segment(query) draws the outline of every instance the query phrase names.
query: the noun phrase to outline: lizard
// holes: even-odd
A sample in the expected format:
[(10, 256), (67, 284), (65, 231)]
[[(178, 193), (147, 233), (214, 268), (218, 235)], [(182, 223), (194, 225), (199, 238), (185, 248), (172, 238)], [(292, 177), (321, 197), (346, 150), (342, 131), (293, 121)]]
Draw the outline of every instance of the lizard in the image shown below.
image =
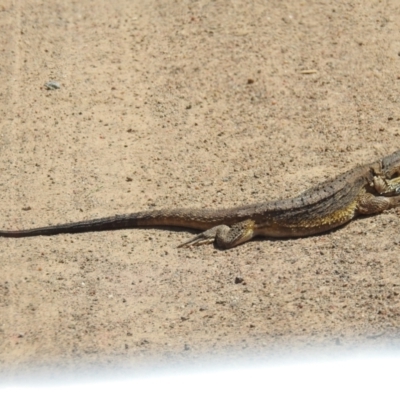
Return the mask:
[(10, 237), (17, 238), (44, 235), (70, 234), (94, 231), (152, 227), (180, 227), (203, 231), (177, 247), (187, 247), (213, 243), (221, 249), (228, 249), (248, 241), (257, 235), (276, 238), (293, 238), (320, 234), (344, 225), (359, 215), (376, 214), (400, 205), (400, 149), (394, 153), (371, 163), (354, 167), (346, 172), (319, 184), (307, 190), (295, 197), (217, 210), (184, 208), (145, 211), (89, 220), (22, 230), (0, 230), (0, 237)]

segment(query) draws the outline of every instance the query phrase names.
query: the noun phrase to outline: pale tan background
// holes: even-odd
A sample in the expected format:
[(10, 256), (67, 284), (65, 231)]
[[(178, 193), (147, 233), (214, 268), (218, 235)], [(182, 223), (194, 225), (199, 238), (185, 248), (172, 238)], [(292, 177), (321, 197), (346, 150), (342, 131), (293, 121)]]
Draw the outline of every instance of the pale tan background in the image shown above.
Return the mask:
[[(170, 206), (222, 207), (292, 196), (326, 178), (399, 149), (400, 55), (400, 3), (396, 1), (173, 1), (83, 0), (21, 1), (0, 0), (0, 141), (1, 229), (17, 229)], [(257, 240), (224, 252), (210, 246), (179, 250), (175, 247), (194, 233), (180, 230), (133, 230), (19, 239), (0, 239), (0, 370), (8, 376), (60, 366), (74, 370), (83, 365), (112, 366), (138, 366), (175, 360), (195, 360), (202, 355), (229, 355), (287, 353), (302, 350), (372, 347), (392, 348), (400, 342), (400, 211), (393, 210), (382, 215), (361, 219), (325, 236), (283, 241)], [(47, 91), (43, 84), (51, 79), (60, 82), (61, 90)], [(235, 285), (236, 276), (245, 280)]]

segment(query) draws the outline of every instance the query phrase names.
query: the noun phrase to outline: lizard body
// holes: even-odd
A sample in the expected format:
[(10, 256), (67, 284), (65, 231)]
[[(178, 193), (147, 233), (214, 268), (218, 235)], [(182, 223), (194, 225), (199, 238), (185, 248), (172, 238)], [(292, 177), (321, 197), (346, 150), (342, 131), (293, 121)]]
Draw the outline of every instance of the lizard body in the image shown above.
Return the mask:
[(319, 184), (292, 198), (218, 210), (189, 209), (171, 209), (139, 212), (110, 217), (16, 231), (0, 231), (1, 237), (23, 237), (45, 235), (69, 234), (96, 231), (148, 227), (182, 227), (204, 231), (178, 247), (186, 247), (215, 242), (219, 248), (230, 248), (247, 241), (256, 236), (281, 237), (299, 237), (313, 235), (325, 232), (345, 224), (358, 215), (379, 213), (400, 204), (400, 150), (375, 162), (356, 167), (336, 177)]

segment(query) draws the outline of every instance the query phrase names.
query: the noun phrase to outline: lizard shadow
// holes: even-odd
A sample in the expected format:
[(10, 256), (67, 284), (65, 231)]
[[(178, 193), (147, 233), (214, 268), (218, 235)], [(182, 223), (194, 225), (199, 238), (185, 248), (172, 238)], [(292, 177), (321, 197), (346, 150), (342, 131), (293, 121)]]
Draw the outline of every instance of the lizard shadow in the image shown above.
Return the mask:
[[(314, 234), (305, 236), (291, 237), (277, 237), (257, 236), (250, 240), (256, 242), (262, 242), (266, 241), (277, 242), (297, 241), (308, 238), (313, 237), (324, 237), (330, 235), (330, 234), (343, 229), (350, 224), (356, 220), (360, 220), (369, 219), (377, 215), (359, 215), (353, 220), (351, 220), (337, 227), (328, 230), (324, 232)], [(219, 247), (215, 246), (217, 249)], [(222, 250), (224, 249), (219, 249)]]

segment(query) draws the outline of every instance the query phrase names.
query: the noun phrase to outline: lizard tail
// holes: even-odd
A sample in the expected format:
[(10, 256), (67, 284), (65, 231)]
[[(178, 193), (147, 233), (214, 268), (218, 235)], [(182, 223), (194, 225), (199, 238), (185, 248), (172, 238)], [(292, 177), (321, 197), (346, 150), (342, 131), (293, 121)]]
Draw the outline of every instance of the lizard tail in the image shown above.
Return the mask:
[(220, 211), (208, 210), (194, 210), (176, 209), (174, 210), (164, 210), (145, 212), (140, 212), (90, 220), (54, 225), (22, 230), (0, 230), (0, 237), (10, 237), (14, 238), (38, 236), (48, 236), (62, 234), (71, 234), (95, 231), (102, 231), (146, 227), (164, 227), (166, 226), (187, 228), (201, 230), (209, 229), (214, 226), (224, 223), (228, 224), (237, 222), (238, 218), (228, 218), (229, 210)]

